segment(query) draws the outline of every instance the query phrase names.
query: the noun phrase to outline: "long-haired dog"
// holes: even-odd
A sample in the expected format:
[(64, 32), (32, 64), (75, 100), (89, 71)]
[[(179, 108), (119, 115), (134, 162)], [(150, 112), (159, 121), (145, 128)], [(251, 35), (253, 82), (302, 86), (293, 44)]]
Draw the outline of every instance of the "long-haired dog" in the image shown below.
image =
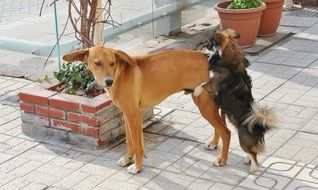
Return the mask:
[(214, 96), (217, 106), (226, 114), (228, 118), (236, 127), (238, 131), (239, 140), (241, 148), (249, 155), (244, 161), (247, 164), (251, 162), (250, 172), (255, 172), (258, 168), (259, 164), (257, 158), (257, 154), (261, 153), (264, 149), (264, 134), (278, 124), (278, 117), (273, 113), (272, 109), (258, 105), (254, 100), (251, 92), (252, 84), (251, 79), (247, 73), (246, 69), (249, 65), (249, 61), (245, 58), (244, 53), (241, 48), (237, 45), (236, 40), (239, 36), (235, 31), (231, 29), (220, 31), (216, 31), (208, 41), (208, 49), (212, 49), (215, 48), (215, 52), (209, 59), (209, 66), (213, 73), (213, 75), (210, 80), (197, 88), (196, 89), (194, 95), (197, 96), (205, 89), (210, 94)]

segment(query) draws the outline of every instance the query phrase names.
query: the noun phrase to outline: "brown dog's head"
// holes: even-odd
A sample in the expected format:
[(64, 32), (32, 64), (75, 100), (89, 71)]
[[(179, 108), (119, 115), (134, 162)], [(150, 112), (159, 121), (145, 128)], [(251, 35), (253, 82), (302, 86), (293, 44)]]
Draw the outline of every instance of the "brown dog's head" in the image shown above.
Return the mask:
[(128, 65), (133, 63), (133, 60), (125, 53), (119, 50), (116, 50), (102, 46), (97, 46), (92, 48), (79, 50), (68, 54), (63, 56), (63, 60), (70, 62), (77, 62), (75, 61), (87, 62), (89, 70), (93, 73), (96, 81), (99, 85), (103, 87), (110, 88), (116, 80), (119, 75), (122, 68)]
[(208, 39), (208, 43), (207, 47), (210, 51), (211, 50), (214, 48), (218, 49), (222, 51), (224, 50), (227, 45), (233, 41), (237, 41), (235, 40), (241, 36), (234, 30), (229, 28), (228, 29), (220, 31), (214, 31), (212, 36)]

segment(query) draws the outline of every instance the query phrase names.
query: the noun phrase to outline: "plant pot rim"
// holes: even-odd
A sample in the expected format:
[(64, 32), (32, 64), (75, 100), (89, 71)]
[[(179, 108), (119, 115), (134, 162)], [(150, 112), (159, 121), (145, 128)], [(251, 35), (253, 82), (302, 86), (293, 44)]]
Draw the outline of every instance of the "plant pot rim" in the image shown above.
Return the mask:
[[(214, 7), (214, 8), (217, 12), (224, 13), (234, 13), (232, 14), (239, 13), (237, 14), (245, 13), (249, 13), (258, 12), (264, 10), (266, 8), (266, 4), (264, 2), (260, 2), (263, 4), (259, 7), (247, 9), (228, 9), (220, 7), (219, 5), (224, 4), (228, 4), (234, 1), (225, 1), (223, 2), (217, 3)], [(277, 0), (273, 0), (275, 1)]]
[(267, 3), (280, 2), (285, 0), (262, 0), (265, 4)]

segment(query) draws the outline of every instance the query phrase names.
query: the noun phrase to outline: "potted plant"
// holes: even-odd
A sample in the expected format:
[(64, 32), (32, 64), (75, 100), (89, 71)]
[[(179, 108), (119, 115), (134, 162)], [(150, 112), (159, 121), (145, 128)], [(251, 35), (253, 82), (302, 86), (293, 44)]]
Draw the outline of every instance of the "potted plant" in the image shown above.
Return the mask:
[(262, 15), (261, 17), (260, 28), (259, 26), (258, 36), (270, 36), (275, 34), (277, 30), (280, 20), (282, 12), (282, 9), (284, 4), (284, 0), (262, 0), (266, 5), (266, 9), (264, 10)]
[(259, 0), (235, 0), (233, 1), (227, 1), (216, 4), (215, 9), (218, 12), (220, 20), (220, 26), (222, 30), (227, 28), (231, 28), (235, 30), (240, 34), (240, 38), (238, 40), (238, 44), (243, 47), (250, 47), (255, 43), (260, 23), (262, 12), (266, 7), (265, 3)]

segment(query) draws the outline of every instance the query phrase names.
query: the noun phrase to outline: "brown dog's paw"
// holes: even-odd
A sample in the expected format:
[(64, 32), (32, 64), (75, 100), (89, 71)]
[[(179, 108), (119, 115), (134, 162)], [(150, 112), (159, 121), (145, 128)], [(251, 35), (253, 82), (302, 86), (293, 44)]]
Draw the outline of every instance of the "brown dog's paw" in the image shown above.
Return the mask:
[(141, 169), (138, 169), (135, 164), (130, 165), (127, 169), (127, 172), (132, 174), (136, 174), (141, 172)]
[(121, 157), (117, 162), (117, 166), (118, 165), (122, 167), (124, 167), (131, 164), (132, 163), (133, 163), (132, 159), (126, 159), (125, 157)]
[(204, 147), (205, 150), (209, 150), (212, 151), (216, 149), (217, 147), (218, 146), (211, 143), (212, 142), (207, 142)]
[(221, 166), (225, 166), (227, 161), (228, 160), (217, 157), (217, 159), (215, 160), (213, 165), (217, 167)]

